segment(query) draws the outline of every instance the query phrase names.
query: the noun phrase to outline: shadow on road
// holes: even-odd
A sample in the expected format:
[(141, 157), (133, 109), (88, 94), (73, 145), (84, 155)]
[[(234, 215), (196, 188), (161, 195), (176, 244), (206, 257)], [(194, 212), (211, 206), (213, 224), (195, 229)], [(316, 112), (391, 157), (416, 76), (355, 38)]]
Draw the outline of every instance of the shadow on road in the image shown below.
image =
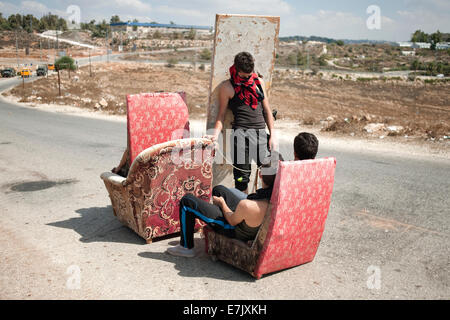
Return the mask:
[[(256, 280), (249, 274), (243, 271), (221, 261), (213, 262), (204, 251), (204, 239), (194, 239), (197, 256), (194, 258), (186, 258), (173, 256), (165, 252), (142, 252), (137, 255), (143, 258), (155, 259), (175, 264), (174, 268), (179, 271), (178, 275), (183, 277), (202, 278), (211, 278), (221, 280), (254, 283)], [(175, 245), (179, 243), (179, 241), (169, 242), (169, 244)]]
[(146, 244), (145, 240), (139, 237), (136, 233), (125, 226), (114, 216), (112, 206), (111, 205), (104, 207), (100, 207), (82, 208), (75, 211), (81, 216), (79, 217), (53, 223), (49, 223), (48, 225), (62, 228), (72, 229), (81, 235), (80, 241), (85, 243), (96, 242), (113, 242), (134, 244), (138, 244), (142, 245)]

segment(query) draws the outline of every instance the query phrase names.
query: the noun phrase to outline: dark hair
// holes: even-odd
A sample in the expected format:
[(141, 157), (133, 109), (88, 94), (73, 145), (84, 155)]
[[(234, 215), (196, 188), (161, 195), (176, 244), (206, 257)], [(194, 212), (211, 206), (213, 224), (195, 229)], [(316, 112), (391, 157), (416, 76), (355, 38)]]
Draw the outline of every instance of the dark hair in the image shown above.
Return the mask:
[(319, 143), (317, 138), (314, 134), (303, 132), (297, 135), (294, 140), (294, 151), (297, 158), (301, 160), (311, 159), (315, 158), (318, 151), (318, 145)]
[(237, 71), (240, 72), (248, 73), (252, 73), (254, 69), (254, 59), (252, 55), (250, 53), (246, 52), (240, 52), (235, 56), (234, 61), (235, 66)]
[(278, 169), (278, 160), (283, 161), (285, 161), (284, 160), (281, 154), (275, 151), (272, 151), (270, 157), (265, 159), (265, 160), (261, 166), (261, 174), (263, 182), (269, 187), (273, 187)]

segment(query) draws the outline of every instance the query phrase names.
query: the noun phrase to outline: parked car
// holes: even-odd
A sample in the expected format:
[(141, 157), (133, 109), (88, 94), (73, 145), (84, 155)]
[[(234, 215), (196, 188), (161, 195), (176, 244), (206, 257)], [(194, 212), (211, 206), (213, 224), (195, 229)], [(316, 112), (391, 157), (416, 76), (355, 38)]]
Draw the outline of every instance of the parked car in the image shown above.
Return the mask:
[(22, 68), (20, 72), (20, 75), (23, 77), (30, 77), (32, 74), (32, 70), (30, 68), (24, 67), (26, 68)]
[(36, 71), (36, 75), (39, 76), (45, 76), (47, 73), (47, 66), (45, 65), (41, 65), (43, 66), (38, 66), (37, 70)]
[(16, 76), (16, 71), (12, 68), (6, 68), (2, 70), (1, 71), (1, 76), (4, 77), (12, 77)]
[(55, 65), (53, 64), (48, 64), (47, 67), (48, 65), (48, 70), (55, 70)]

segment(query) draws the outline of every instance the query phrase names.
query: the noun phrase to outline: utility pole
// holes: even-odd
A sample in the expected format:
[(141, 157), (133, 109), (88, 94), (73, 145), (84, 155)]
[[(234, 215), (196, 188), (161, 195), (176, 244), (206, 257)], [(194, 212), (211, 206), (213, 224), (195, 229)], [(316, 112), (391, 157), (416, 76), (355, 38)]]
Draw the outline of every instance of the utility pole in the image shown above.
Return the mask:
[(109, 62), (109, 57), (108, 42), (108, 31), (106, 28), (105, 42), (106, 50), (107, 62)]
[[(54, 42), (54, 53), (55, 51), (54, 57), (54, 61), (52, 62), (55, 62), (57, 57), (57, 42)], [(56, 34), (57, 36), (57, 31)]]
[(123, 33), (124, 32), (120, 31), (120, 47), (122, 52), (123, 50), (123, 41), (122, 36), (123, 38)]
[(60, 77), (60, 71), (58, 66), (57, 70), (58, 69), (57, 71), (58, 75), (58, 82), (59, 96), (61, 96), (61, 92)]
[(33, 33), (32, 18), (30, 20), (30, 32), (29, 43), (29, 47), (31, 47), (31, 45)]
[(307, 69), (309, 69), (309, 49), (305, 49), (307, 50)]
[(16, 51), (17, 65), (18, 71), (20, 67), (19, 63), (18, 48), (18, 40), (17, 33), (17, 29), (15, 30), (16, 44)]
[(90, 50), (92, 49), (88, 48), (89, 56), (89, 65), (90, 77), (92, 77), (91, 63), (91, 59)]
[(42, 63), (42, 48), (41, 39), (39, 39), (39, 43), (40, 53), (40, 63)]

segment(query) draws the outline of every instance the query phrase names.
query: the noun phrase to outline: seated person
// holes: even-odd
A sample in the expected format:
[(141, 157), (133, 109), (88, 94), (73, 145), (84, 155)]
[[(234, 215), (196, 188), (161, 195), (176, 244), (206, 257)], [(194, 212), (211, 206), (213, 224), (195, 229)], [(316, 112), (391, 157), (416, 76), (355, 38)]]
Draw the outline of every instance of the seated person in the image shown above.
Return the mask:
[[(305, 132), (301, 132), (295, 137), (294, 142), (294, 160), (298, 160), (315, 159), (318, 151), (318, 145), (319, 143), (317, 137), (313, 134)], [(247, 198), (247, 194), (235, 188), (229, 188), (230, 191), (237, 197), (242, 200)]]
[(111, 172), (119, 175), (123, 177), (127, 177), (129, 169), (130, 169), (129, 158), (129, 152), (128, 147), (124, 152), (120, 162), (118, 166), (113, 168), (111, 171)]
[(301, 132), (295, 137), (294, 142), (294, 155), (295, 161), (300, 160), (315, 159), (318, 151), (318, 145), (319, 143), (317, 137), (313, 134), (305, 132)]
[(271, 156), (271, 160), (262, 165), (259, 175), (262, 180), (262, 188), (257, 190), (256, 193), (248, 195), (247, 199), (242, 200), (237, 197), (227, 188), (221, 185), (217, 186), (213, 188), (213, 205), (190, 194), (185, 195), (180, 202), (180, 213), (181, 236), (179, 245), (167, 249), (168, 253), (176, 256), (195, 257), (194, 244), (194, 236), (195, 218), (199, 219), (205, 222), (212, 227), (215, 231), (231, 238), (235, 238), (244, 241), (253, 240), (256, 236), (260, 226), (262, 223), (269, 204), (276, 175), (279, 160), (284, 161), (280, 153), (273, 151)]

